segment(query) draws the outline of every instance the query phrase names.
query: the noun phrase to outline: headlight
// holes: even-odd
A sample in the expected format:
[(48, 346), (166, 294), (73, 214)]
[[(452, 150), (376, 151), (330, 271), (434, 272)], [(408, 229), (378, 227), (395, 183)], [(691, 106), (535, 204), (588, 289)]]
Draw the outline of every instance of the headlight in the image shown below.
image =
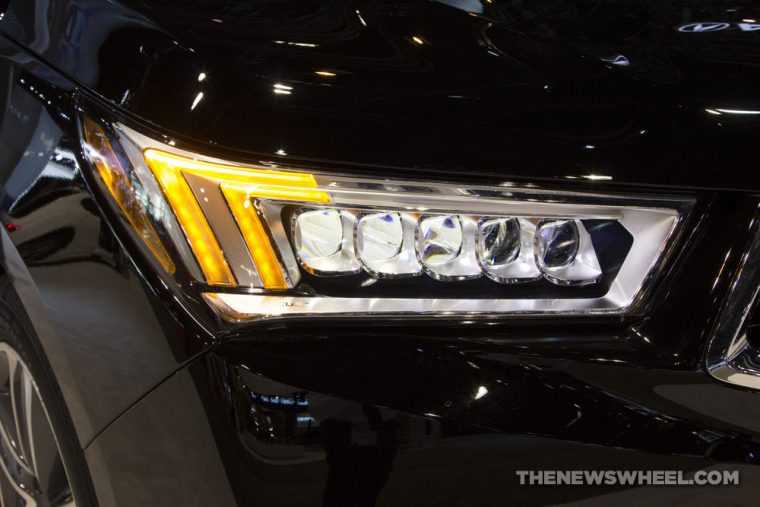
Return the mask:
[(157, 141), (123, 125), (103, 123), (82, 116), (83, 145), (97, 183), (164, 277), (183, 287), (193, 286), (218, 313), (230, 320), (295, 315), (406, 313), (422, 314), (621, 313), (633, 309), (667, 250), (690, 201), (686, 199), (634, 197), (541, 191), (513, 186), (484, 188), (442, 183), (361, 178), (280, 168), (274, 165), (244, 166), (191, 153)]

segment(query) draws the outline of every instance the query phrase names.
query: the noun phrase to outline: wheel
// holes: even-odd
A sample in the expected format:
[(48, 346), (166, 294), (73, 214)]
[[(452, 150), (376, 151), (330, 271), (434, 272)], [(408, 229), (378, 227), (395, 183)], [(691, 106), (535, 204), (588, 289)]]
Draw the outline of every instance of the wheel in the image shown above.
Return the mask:
[(41, 353), (37, 339), (21, 304), (6, 278), (2, 277), (0, 284), (0, 501), (1, 507), (15, 506), (73, 506), (94, 505), (83, 453), (76, 437), (60, 391), (45, 357)]
[(3, 506), (30, 505), (75, 506), (54, 434), (34, 380), (28, 368), (17, 351), (7, 343), (0, 341), (0, 465), (3, 473), (0, 479), (0, 490)]

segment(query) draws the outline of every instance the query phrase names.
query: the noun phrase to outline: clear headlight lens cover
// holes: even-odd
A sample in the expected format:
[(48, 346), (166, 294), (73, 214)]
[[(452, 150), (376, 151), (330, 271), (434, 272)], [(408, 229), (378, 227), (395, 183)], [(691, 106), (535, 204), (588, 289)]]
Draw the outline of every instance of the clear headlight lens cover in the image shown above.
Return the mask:
[(82, 116), (82, 142), (96, 180), (141, 246), (165, 276), (190, 282), (219, 314), (232, 321), (281, 316), (398, 313), (407, 314), (624, 313), (637, 303), (665, 253), (691, 201), (687, 199), (630, 197), (540, 191), (510, 186), (479, 188), (422, 181), (396, 181), (350, 177), (279, 168), (273, 165), (244, 166), (191, 153), (157, 141), (119, 124), (103, 124)]

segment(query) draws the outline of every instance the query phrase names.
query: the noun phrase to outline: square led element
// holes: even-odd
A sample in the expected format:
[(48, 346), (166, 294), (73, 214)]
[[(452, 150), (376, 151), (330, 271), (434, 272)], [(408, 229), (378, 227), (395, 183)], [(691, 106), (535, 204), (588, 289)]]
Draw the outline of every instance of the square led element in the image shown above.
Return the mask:
[(308, 262), (315, 259), (322, 259), (331, 256), (341, 250), (343, 236), (343, 232), (341, 216), (339, 210), (328, 209), (301, 213), (296, 219), (295, 228), (295, 241), (299, 256), (303, 261)]
[(478, 252), (481, 265), (487, 267), (503, 266), (512, 262), (516, 259), (520, 251), (520, 225), (517, 218), (499, 218), (491, 219), (481, 219), (478, 228)]
[(479, 277), (482, 273), (476, 259), (475, 250), (475, 233), (478, 226), (472, 217), (457, 215), (433, 215), (421, 217), (417, 225), (416, 236), (417, 255), (426, 273), (437, 280), (452, 281)]
[(477, 250), (479, 263), (488, 278), (501, 283), (516, 283), (532, 281), (541, 277), (541, 273), (536, 264), (534, 252), (534, 241), (535, 225), (530, 220), (519, 218), (504, 218), (482, 217), (478, 225)]
[(293, 239), (297, 256), (301, 264), (307, 271), (322, 275), (356, 273), (361, 267), (355, 255), (352, 242), (354, 217), (350, 213), (334, 209), (317, 209), (315, 210), (305, 210), (295, 215), (293, 223)]
[(421, 261), (427, 266), (443, 265), (451, 262), (461, 253), (463, 238), (461, 221), (457, 215), (448, 216), (437, 216), (424, 218), (420, 221), (418, 229), (418, 250)]
[(390, 213), (377, 213), (361, 216), (358, 221), (356, 229), (357, 251), (362, 262), (368, 262), (387, 261), (392, 259), (400, 253), (403, 242), (403, 229), (400, 215), (397, 211)]
[(558, 285), (586, 285), (595, 283), (602, 277), (602, 271), (589, 234), (582, 222), (578, 220), (552, 219), (539, 221), (535, 234), (536, 260), (539, 268), (546, 279)]
[(579, 250), (580, 237), (578, 227), (574, 220), (545, 220), (540, 222), (536, 237), (538, 261), (543, 268), (557, 268), (569, 265), (574, 261)]
[(355, 249), (360, 262), (364, 268), (370, 275), (381, 278), (417, 275), (422, 271), (414, 251), (414, 235), (415, 219), (408, 214), (397, 212), (382, 212), (361, 215), (356, 222), (355, 239)]

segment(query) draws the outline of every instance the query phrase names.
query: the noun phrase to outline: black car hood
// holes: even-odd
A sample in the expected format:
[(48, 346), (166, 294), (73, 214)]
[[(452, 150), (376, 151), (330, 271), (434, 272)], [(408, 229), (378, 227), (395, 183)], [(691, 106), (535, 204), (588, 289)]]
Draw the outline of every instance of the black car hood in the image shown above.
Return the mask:
[[(736, 2), (738, 8), (726, 9), (721, 2), (569, 1), (324, 2), (304, 0), (246, 2), (240, 1), (171, 1), (106, 3), (94, 10), (91, 2), (71, 1), (48, 15), (60, 19), (60, 28), (48, 28), (43, 48), (40, 33), (5, 30), (60, 69), (110, 101), (173, 135), (193, 141), (199, 150), (226, 151), (234, 158), (337, 164), (364, 172), (419, 177), (424, 171), (456, 179), (588, 181), (588, 185), (626, 184), (744, 189), (756, 189), (759, 182), (754, 169), (760, 111), (757, 83), (760, 79), (760, 34), (750, 2)], [(21, 5), (16, 7), (15, 17), (23, 22), (24, 10), (47, 7)]]

